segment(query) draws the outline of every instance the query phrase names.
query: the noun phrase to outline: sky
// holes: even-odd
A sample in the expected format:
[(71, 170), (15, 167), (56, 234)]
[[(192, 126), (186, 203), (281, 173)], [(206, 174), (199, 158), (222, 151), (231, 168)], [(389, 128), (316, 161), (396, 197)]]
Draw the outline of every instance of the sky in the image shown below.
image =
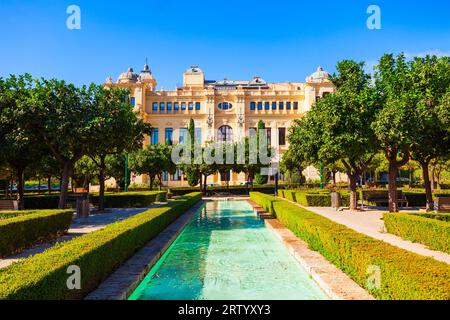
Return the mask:
[[(450, 55), (450, 0), (411, 1), (401, 0), (308, 1), (296, 0), (258, 1), (254, 0), (196, 1), (163, 0), (97, 1), (78, 0), (64, 1), (25, 0), (15, 1), (0, 0), (0, 77), (28, 72), (36, 77), (57, 78), (76, 84), (103, 83), (108, 75), (115, 79), (130, 66), (140, 72), (146, 59), (160, 88), (171, 89), (182, 83), (182, 72), (193, 64), (204, 70), (207, 80), (233, 79), (247, 80), (258, 74), (269, 82), (302, 82), (320, 66), (333, 74), (337, 61), (344, 59), (366, 61), (369, 71), (384, 53), (404, 52), (408, 57), (427, 54)], [(370, 30), (367, 26), (367, 8), (373, 4), (379, 6), (381, 13), (381, 30)], [(81, 30), (70, 30), (65, 23), (70, 15), (65, 12), (70, 5), (77, 5), (80, 9)]]

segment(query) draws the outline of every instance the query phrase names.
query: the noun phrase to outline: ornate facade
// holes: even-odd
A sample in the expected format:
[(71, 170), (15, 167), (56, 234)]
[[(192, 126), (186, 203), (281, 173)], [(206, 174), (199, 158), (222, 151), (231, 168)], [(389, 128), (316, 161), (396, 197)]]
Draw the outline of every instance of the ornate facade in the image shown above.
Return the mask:
[[(207, 141), (228, 140), (236, 141), (256, 131), (258, 121), (263, 120), (268, 130), (270, 144), (282, 155), (288, 148), (287, 134), (293, 120), (302, 117), (311, 107), (313, 103), (325, 95), (334, 92), (334, 87), (329, 78), (329, 74), (320, 67), (303, 82), (269, 83), (260, 77), (255, 75), (251, 80), (206, 80), (204, 72), (197, 66), (192, 66), (183, 73), (183, 85), (173, 90), (157, 90), (157, 81), (146, 63), (143, 69), (138, 75), (132, 68), (121, 74), (116, 83), (109, 77), (104, 85), (130, 88), (130, 100), (136, 111), (155, 128), (152, 137), (146, 139), (145, 144), (166, 143), (170, 144), (183, 143), (190, 118), (194, 119), (196, 139), (203, 143)], [(169, 186), (180, 186), (185, 185), (182, 173), (171, 176), (165, 175), (164, 180)], [(230, 177), (232, 185), (244, 182), (245, 176), (234, 174)], [(312, 179), (318, 178), (317, 173), (313, 168), (308, 168), (305, 172), (306, 177)], [(210, 177), (209, 183), (221, 184), (221, 176)], [(147, 179), (143, 177), (133, 177), (134, 183), (145, 183)]]

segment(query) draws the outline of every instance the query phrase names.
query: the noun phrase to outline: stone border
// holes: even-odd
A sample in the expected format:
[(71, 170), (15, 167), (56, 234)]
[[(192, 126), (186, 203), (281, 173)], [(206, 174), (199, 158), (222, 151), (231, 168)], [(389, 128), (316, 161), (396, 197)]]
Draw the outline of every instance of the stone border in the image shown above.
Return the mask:
[(151, 269), (168, 249), (184, 229), (198, 209), (204, 204), (203, 199), (178, 218), (157, 236), (151, 240), (141, 249), (129, 259), (114, 272), (93, 291), (86, 296), (84, 300), (125, 300), (129, 297), (142, 281)]
[[(309, 249), (307, 243), (297, 237), (279, 221), (276, 219), (267, 219), (265, 222), (266, 226), (280, 239), (288, 250), (293, 256), (311, 276), (323, 291), (331, 298), (335, 300), (376, 300), (369, 293), (352, 280), (349, 276), (332, 264), (316, 251)], [(261, 208), (250, 201), (249, 202), (255, 210)]]

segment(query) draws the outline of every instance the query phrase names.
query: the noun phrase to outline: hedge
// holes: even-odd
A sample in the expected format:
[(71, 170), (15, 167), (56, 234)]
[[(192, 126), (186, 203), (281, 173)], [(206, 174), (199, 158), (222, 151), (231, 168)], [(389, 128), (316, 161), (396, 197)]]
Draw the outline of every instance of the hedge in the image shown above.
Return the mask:
[[(105, 207), (110, 208), (138, 208), (147, 207), (151, 205), (156, 202), (162, 202), (166, 201), (167, 191), (148, 191), (146, 192), (128, 192), (113, 194), (105, 194)], [(94, 205), (98, 205), (99, 198), (98, 195), (91, 195), (90, 200)]]
[[(408, 240), (426, 245), (431, 249), (438, 250), (443, 252), (450, 253), (450, 222), (438, 220), (438, 215), (430, 215), (399, 213), (384, 213), (384, 222), (388, 232), (396, 235)], [(448, 219), (450, 215), (443, 215), (444, 219)]]
[[(149, 241), (162, 231), (181, 214), (201, 200), (201, 193), (192, 193), (160, 207), (153, 208), (129, 218), (109, 225), (104, 228), (61, 244), (57, 244), (53, 248), (0, 270), (0, 299), (12, 299), (16, 300), (31, 299), (43, 300), (48, 299), (80, 299), (93, 290), (118, 267)], [(66, 285), (69, 276), (67, 272), (68, 267), (73, 265), (78, 266), (81, 272), (81, 290), (69, 290)]]
[(18, 216), (0, 220), (0, 257), (11, 255), (19, 252), (28, 247), (40, 242), (54, 238), (67, 231), (71, 223), (73, 214), (73, 210), (48, 210), (44, 211), (33, 211), (29, 213), (23, 212)]
[[(300, 238), (307, 242), (310, 248), (320, 253), (328, 260), (346, 273), (356, 282), (367, 290), (378, 299), (406, 300), (413, 299), (441, 299), (446, 300), (450, 299), (450, 266), (446, 263), (437, 261), (431, 258), (418, 255), (357, 232), (344, 226), (281, 199), (265, 195), (252, 193), (250, 198), (275, 214), (278, 219), (289, 229)], [(381, 274), (381, 287), (377, 289), (368, 285), (368, 272), (370, 266), (379, 266)]]
[(39, 210), (24, 210), (20, 211), (17, 210), (13, 211), (0, 211), (0, 220), (13, 218), (15, 217), (27, 215), (39, 212)]
[[(105, 195), (105, 206), (108, 208), (119, 208), (132, 207), (136, 208), (149, 206), (155, 202), (162, 202), (166, 201), (166, 191), (144, 191), (140, 192), (106, 193)], [(39, 195), (25, 196), (24, 204), (26, 209), (54, 209), (58, 207), (59, 199), (59, 194), (55, 194), (53, 195)], [(89, 197), (91, 203), (98, 206), (98, 194), (90, 194)]]
[[(282, 190), (279, 195), (291, 201), (296, 202), (303, 206), (320, 207), (331, 207), (331, 195), (328, 189), (322, 190), (303, 191), (293, 190)], [(347, 192), (341, 192), (342, 207), (349, 206), (350, 202), (350, 194)]]

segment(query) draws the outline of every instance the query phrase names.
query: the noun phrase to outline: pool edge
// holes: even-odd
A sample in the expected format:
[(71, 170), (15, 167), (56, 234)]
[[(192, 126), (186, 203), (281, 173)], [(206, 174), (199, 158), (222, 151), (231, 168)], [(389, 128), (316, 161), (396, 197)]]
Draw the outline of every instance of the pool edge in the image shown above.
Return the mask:
[(205, 202), (203, 199), (188, 210), (173, 222), (169, 226), (153, 239), (151, 240), (142, 248), (116, 270), (93, 291), (86, 296), (83, 300), (126, 300), (134, 291), (144, 279), (151, 269), (170, 247), (191, 220), (194, 215), (197, 211)]
[[(265, 219), (265, 224), (275, 235), (278, 240), (282, 242), (289, 252), (319, 286), (332, 300), (375, 300), (373, 296), (355, 282), (346, 274), (328, 261), (318, 252), (311, 250), (305, 242), (297, 237), (277, 219)], [(247, 200), (254, 209), (259, 208), (256, 204), (251, 201)]]

